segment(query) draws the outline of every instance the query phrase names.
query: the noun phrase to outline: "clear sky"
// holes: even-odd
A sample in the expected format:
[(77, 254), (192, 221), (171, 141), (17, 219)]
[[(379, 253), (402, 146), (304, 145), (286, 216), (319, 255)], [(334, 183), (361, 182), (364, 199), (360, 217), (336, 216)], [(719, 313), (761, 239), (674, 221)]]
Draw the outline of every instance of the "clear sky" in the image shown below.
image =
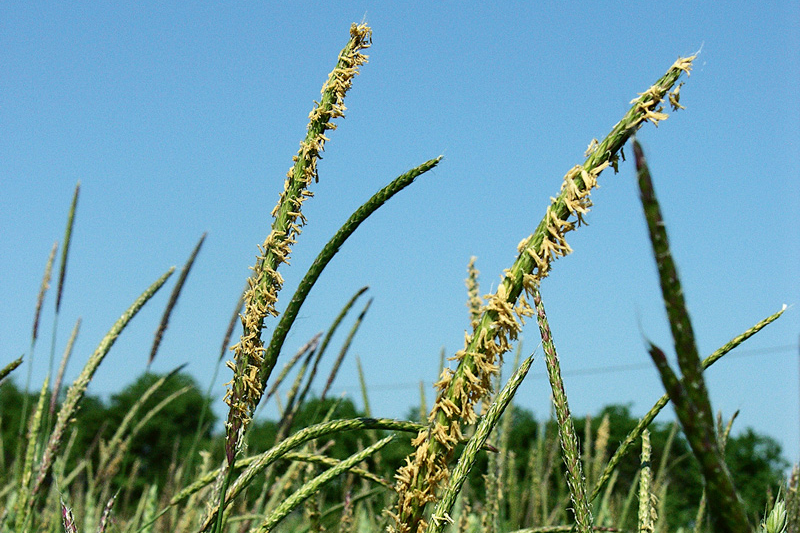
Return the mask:
[[(501, 271), (512, 264), (518, 242), (533, 231), (566, 171), (580, 161), (592, 137), (602, 138), (629, 107), (628, 102), (658, 79), (678, 57), (703, 49), (681, 93), (686, 109), (640, 131), (704, 356), (785, 304), (792, 305), (783, 317), (707, 372), (713, 406), (728, 417), (739, 409), (738, 431), (750, 426), (779, 440), (788, 459), (798, 461), (799, 426), (800, 242), (800, 125), (800, 4), (789, 1), (705, 3), (596, 2), (592, 3), (316, 2), (207, 3), (203, 2), (5, 2), (0, 16), (0, 365), (28, 351), (36, 298), (49, 249), (62, 236), (73, 187), (82, 183), (57, 339), (59, 355), (78, 316), (84, 322), (66, 378), (71, 382), (113, 322), (167, 267), (183, 264), (201, 233), (209, 233), (152, 369), (161, 373), (184, 363), (202, 388), (209, 385), (229, 316), (271, 222), (269, 215), (305, 129), (309, 111), (348, 36), (350, 23), (365, 18), (374, 31), (370, 57), (347, 99), (348, 115), (330, 135), (314, 197), (304, 205), (309, 223), (296, 246), (280, 303), (284, 305), (317, 252), (355, 208), (394, 177), (430, 158), (444, 154), (444, 161), (372, 216), (343, 247), (307, 300), (277, 367), (314, 333), (327, 327), (350, 296), (365, 284), (374, 300), (333, 390), (360, 401), (354, 354), (362, 359), (374, 415), (400, 417), (419, 402), (419, 382), (426, 384), (430, 401), (442, 346), (450, 356), (461, 347), (468, 322), (464, 281), (469, 256), (476, 255), (484, 294), (497, 285)], [(613, 402), (627, 404), (641, 416), (664, 391), (645, 349), (645, 336), (673, 353), (630, 160), (617, 173), (603, 173), (587, 226), (569, 235), (575, 253), (555, 263), (542, 288), (574, 415), (585, 415)], [(141, 373), (173, 281), (131, 323), (96, 374), (89, 393), (107, 397)], [(538, 358), (516, 401), (542, 418), (550, 413), (543, 357)], [(33, 384), (40, 384), (47, 369), (54, 300), (49, 294), (34, 359)], [(538, 348), (538, 329), (530, 321), (523, 333), (526, 354)], [(229, 370), (223, 368), (213, 388), (219, 414)], [(323, 376), (346, 334), (355, 312), (336, 337)]]

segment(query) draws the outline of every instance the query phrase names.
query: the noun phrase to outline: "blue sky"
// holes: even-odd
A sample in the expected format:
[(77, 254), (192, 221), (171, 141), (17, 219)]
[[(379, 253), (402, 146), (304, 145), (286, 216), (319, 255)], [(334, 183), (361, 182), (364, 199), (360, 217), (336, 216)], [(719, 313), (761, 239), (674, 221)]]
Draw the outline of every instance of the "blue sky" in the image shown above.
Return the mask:
[[(533, 231), (566, 171), (579, 162), (592, 137), (601, 138), (620, 119), (637, 93), (646, 90), (679, 57), (703, 49), (681, 93), (686, 109), (638, 134), (649, 160), (702, 353), (707, 354), (786, 303), (795, 307), (707, 373), (713, 405), (727, 417), (739, 409), (738, 430), (750, 426), (779, 440), (788, 459), (797, 461), (800, 426), (798, 359), (800, 284), (799, 90), (800, 8), (796, 2), (703, 4), (626, 2), (571, 4), (542, 3), (354, 2), (216, 4), (161, 2), (63, 4), (27, 2), (0, 6), (0, 184), (0, 364), (28, 352), (37, 291), (52, 242), (61, 239), (75, 182), (82, 186), (57, 337), (59, 355), (78, 316), (84, 321), (67, 377), (71, 381), (114, 321), (146, 287), (171, 265), (182, 265), (202, 232), (209, 234), (177, 307), (152, 370), (163, 372), (183, 363), (202, 387), (208, 386), (232, 308), (271, 222), (269, 216), (319, 90), (347, 38), (350, 23), (365, 18), (374, 32), (370, 57), (347, 99), (348, 114), (330, 136), (313, 199), (304, 205), (308, 223), (285, 270), (284, 304), (317, 252), (355, 208), (394, 177), (428, 159), (444, 154), (442, 163), (378, 211), (347, 242), (310, 295), (285, 346), (285, 356), (328, 325), (351, 295), (365, 284), (374, 300), (333, 390), (360, 400), (354, 354), (362, 358), (374, 415), (403, 417), (419, 400), (420, 380), (431, 390), (442, 346), (450, 356), (461, 347), (468, 322), (464, 281), (468, 259), (476, 255), (484, 294), (497, 285), (501, 271), (512, 264), (517, 243)], [(573, 413), (583, 416), (611, 403), (630, 404), (635, 414), (643, 414), (664, 391), (645, 349), (645, 336), (671, 352), (671, 342), (637, 193), (632, 162), (602, 175), (587, 226), (570, 235), (574, 254), (558, 261), (542, 287)], [(107, 398), (144, 370), (152, 339), (171, 288), (171, 283), (131, 323), (96, 374), (89, 391)], [(538, 358), (516, 401), (542, 418), (550, 413), (543, 357)], [(54, 299), (48, 295), (32, 381), (40, 384), (47, 369)], [(539, 332), (532, 321), (523, 332), (525, 353), (536, 350)], [(229, 372), (223, 368), (214, 386), (218, 413)], [(334, 349), (342, 342), (350, 323), (334, 338)]]

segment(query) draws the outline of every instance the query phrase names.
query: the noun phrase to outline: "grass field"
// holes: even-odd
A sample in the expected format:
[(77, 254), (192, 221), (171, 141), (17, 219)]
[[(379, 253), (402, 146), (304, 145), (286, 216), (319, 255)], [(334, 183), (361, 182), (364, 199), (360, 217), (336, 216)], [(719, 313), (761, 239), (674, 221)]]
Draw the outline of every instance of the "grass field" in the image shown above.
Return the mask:
[[(302, 237), (304, 203), (312, 197), (319, 159), (344, 112), (346, 95), (364, 63), (372, 35), (366, 24), (353, 24), (348, 42), (342, 50), (309, 117), (309, 126), (272, 213), (271, 231), (265, 237), (223, 346), (232, 345), (224, 438), (217, 448), (204, 448), (202, 413), (188, 454), (175, 453), (161, 483), (146, 484), (132, 493), (138, 466), (123, 466), (132, 441), (148, 421), (187, 391), (181, 388), (154, 404), (148, 403), (172, 376), (155, 378), (118, 424), (89, 450), (76, 447), (75, 420), (93, 375), (131, 319), (174, 274), (171, 269), (150, 285), (111, 328), (74, 383), (61, 395), (63, 370), (72, 348), (67, 347), (61, 369), (42, 383), (40, 393), (20, 403), (17, 438), (2, 441), (3, 449), (15, 451), (0, 475), (0, 531), (123, 531), (127, 532), (230, 531), (389, 531), (404, 533), (451, 531), (669, 531), (666, 500), (674, 486), (669, 473), (672, 443), (679, 431), (702, 484), (694, 518), (683, 530), (726, 532), (797, 532), (800, 527), (800, 501), (797, 497), (798, 471), (764, 498), (768, 503), (759, 523), (749, 514), (724, 457), (730, 426), (714, 415), (702, 371), (783, 314), (783, 309), (763, 319), (704, 359), (700, 358), (646, 157), (633, 136), (639, 128), (657, 124), (681, 108), (680, 91), (696, 57), (679, 58), (650, 88), (632, 88), (630, 108), (601, 140), (592, 140), (583, 160), (568, 170), (532, 234), (521, 235), (516, 255), (494, 292), (481, 297), (474, 261), (469, 263), (466, 295), (472, 324), (463, 348), (451, 356), (455, 369), (443, 368), (429, 409), (422, 397), (420, 419), (408, 421), (357, 416), (337, 419), (336, 403), (313, 424), (298, 428), (295, 420), (309, 400), (309, 388), (331, 336), (362, 294), (354, 295), (325, 335), (313, 338), (277, 373), (275, 369), (285, 341), (307, 295), (340, 247), (365, 219), (421, 175), (446, 162), (440, 157), (422, 163), (393, 180), (357, 209), (320, 252), (293, 295), (284, 297), (282, 271), (288, 268), (293, 244)], [(592, 204), (590, 195), (604, 175), (618, 169), (625, 146), (636, 167), (642, 203), (679, 366), (671, 367), (661, 347), (650, 344), (648, 352), (661, 377), (666, 393), (620, 443), (610, 440), (609, 418), (584, 422), (580, 440), (561, 375), (558, 354), (540, 289), (557, 260), (573, 252), (566, 237), (581, 227)], [(519, 347), (518, 335), (526, 319), (538, 323), (553, 401), (553, 422), (540, 425), (536, 441), (520, 456), (511, 442), (513, 398), (534, 360), (517, 349), (510, 379), (500, 382), (502, 362)], [(257, 429), (253, 420), (260, 403), (279, 398), (284, 418), (275, 426), (274, 445), (257, 454), (246, 444)], [(39, 299), (39, 310), (55, 272), (57, 320), (79, 188), (75, 190), (57, 270), (57, 247), (49, 257)], [(669, 401), (679, 418), (657, 458), (653, 454), (649, 426)], [(149, 357), (152, 363), (176, 302), (203, 242), (202, 237), (178, 277)], [(323, 399), (370, 303), (356, 320), (322, 392)], [(360, 436), (344, 458), (329, 453), (335, 443), (354, 431)], [(390, 449), (406, 450), (408, 457), (393, 470), (386, 467)], [(622, 487), (620, 465), (625, 461), (637, 464), (636, 475)], [(21, 358), (3, 369), (3, 377), (20, 373)], [(38, 310), (30, 352), (39, 338)], [(238, 316), (242, 334), (231, 340)], [(279, 312), (276, 305), (280, 297), (289, 303)], [(276, 326), (267, 331), (265, 321), (275, 318)], [(276, 395), (279, 384), (289, 393)]]

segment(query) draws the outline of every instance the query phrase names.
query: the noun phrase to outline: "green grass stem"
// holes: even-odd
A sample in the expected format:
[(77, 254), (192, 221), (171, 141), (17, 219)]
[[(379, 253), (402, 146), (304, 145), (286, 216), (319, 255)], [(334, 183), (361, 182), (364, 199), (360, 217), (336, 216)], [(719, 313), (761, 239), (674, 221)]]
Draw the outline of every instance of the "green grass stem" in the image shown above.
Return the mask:
[(174, 309), (189, 273), (200, 250), (207, 236), (207, 233), (203, 233), (182, 269), (171, 294), (159, 325), (154, 337), (154, 341), (148, 359), (146, 368), (148, 372), (152, 363), (155, 358), (169, 322), (170, 317)]
[(573, 506), (573, 510), (578, 531), (584, 533), (591, 531), (592, 523), (592, 517), (588, 499), (586, 493), (586, 481), (583, 474), (575, 428), (571, 417), (557, 354), (541, 297), (537, 288), (532, 295), (536, 310), (536, 316), (539, 326), (546, 363), (558, 425), (564, 463), (567, 469), (567, 481)]
[(334, 381), (337, 375), (341, 365), (351, 345), (354, 338), (362, 323), (365, 316), (369, 309), (373, 300), (371, 297), (354, 322), (348, 335), (344, 342), (336, 359), (320, 396), (320, 401), (324, 400)]
[(441, 160), (442, 156), (429, 160), (399, 176), (376, 193), (355, 211), (326, 244), (308, 269), (282, 315), (266, 350), (265, 360), (272, 361), (277, 359), (286, 337), (294, 322), (304, 301), (325, 268), (337, 253), (343, 244), (368, 217), (395, 195), (413, 183), (416, 178), (434, 168)]

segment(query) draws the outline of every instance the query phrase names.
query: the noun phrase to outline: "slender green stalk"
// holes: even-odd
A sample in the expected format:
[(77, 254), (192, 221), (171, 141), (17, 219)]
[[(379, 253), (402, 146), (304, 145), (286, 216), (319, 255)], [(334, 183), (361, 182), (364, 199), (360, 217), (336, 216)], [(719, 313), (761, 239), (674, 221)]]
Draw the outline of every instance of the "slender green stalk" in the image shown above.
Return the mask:
[(69, 360), (71, 356), (75, 341), (79, 331), (81, 323), (81, 318), (78, 319), (71, 333), (61, 361), (55, 381), (51, 398), (49, 412), (49, 418), (54, 415), (63, 382), (63, 377)]
[(182, 269), (171, 294), (164, 312), (160, 323), (155, 335), (154, 340), (147, 363), (146, 368), (148, 372), (157, 353), (164, 334), (168, 326), (170, 316), (174, 309), (189, 273), (208, 233), (203, 233), (189, 257)]
[[(642, 433), (652, 422), (669, 401), (669, 394), (663, 394), (650, 410), (639, 421), (634, 429), (630, 431), (607, 464), (602, 475), (595, 485), (589, 500), (594, 500), (606, 484), (613, 471), (630, 449), (634, 442), (639, 439)], [(702, 366), (704, 370), (711, 366), (725, 355), (781, 316), (786, 309), (785, 304), (782, 309), (759, 322), (718, 349), (702, 361)]]
[(509, 380), (478, 425), (474, 434), (470, 439), (461, 455), (446, 489), (437, 504), (431, 516), (431, 520), (428, 526), (427, 533), (440, 533), (446, 524), (454, 522), (449, 514), (462, 487), (477, 458), (478, 451), (484, 446), (491, 432), (499, 422), (500, 418), (527, 374), (533, 362), (533, 356), (525, 359)]
[[(599, 174), (609, 166), (616, 167), (621, 149), (634, 132), (646, 121), (657, 123), (667, 117), (661, 111), (660, 103), (682, 74), (689, 71), (693, 57), (679, 60), (648, 90), (633, 101), (634, 105), (603, 141), (594, 145), (584, 164), (573, 168), (566, 174), (560, 193), (554, 198), (533, 234), (518, 245), (519, 255), (511, 268), (505, 271), (503, 281), (484, 307), (477, 325), (466, 339), (465, 348), (456, 354), (455, 359), (459, 362), (455, 372), (446, 372), (437, 384), (439, 395), (431, 413), (429, 429), (419, 435), (413, 444), (417, 447), (413, 461), (398, 471), (398, 499), (393, 530), (398, 533), (421, 533), (428, 527), (423, 518), (426, 506), (436, 500), (438, 487), (449, 477), (448, 464), (462, 430), (461, 424), (474, 424), (476, 417), (474, 406), (491, 388), (491, 378), (498, 370), (498, 361), (516, 339), (524, 317), (533, 313), (522, 295), (523, 291), (532, 292), (549, 272), (552, 261), (571, 252), (563, 235), (577, 227), (590, 207), (589, 192), (596, 186)], [(569, 216), (574, 216), (578, 221), (569, 223)]]
[(390, 435), (365, 449), (353, 455), (306, 483), (299, 489), (285, 500), (261, 525), (255, 533), (266, 533), (273, 530), (275, 526), (283, 520), (288, 514), (309, 497), (318, 492), (323, 486), (342, 473), (347, 471), (354, 466), (378, 451), (394, 439), (395, 435)]
[(710, 514), (715, 531), (737, 533), (752, 532), (744, 506), (736, 491), (717, 439), (711, 406), (703, 375), (703, 371), (681, 285), (671, 253), (661, 211), (653, 187), (649, 171), (640, 145), (634, 141), (634, 147), (640, 192), (658, 270), (666, 310), (683, 379), (679, 380), (670, 367), (663, 352), (657, 347), (650, 343), (649, 353), (661, 375), (662, 381), (672, 401), (691, 448), (700, 465), (705, 482)]
[(567, 471), (567, 481), (573, 506), (573, 510), (578, 530), (582, 533), (588, 533), (592, 526), (592, 517), (586, 490), (578, 449), (578, 444), (573, 422), (571, 418), (557, 354), (541, 297), (538, 290), (534, 290), (533, 296), (546, 362), (552, 393), (553, 402), (557, 418), (563, 458)]
[[(30, 353), (28, 360), (28, 369), (25, 386), (25, 393), (23, 397), (22, 415), (20, 420), (19, 433), (18, 431), (20, 445), (23, 437), (28, 414), (27, 412), (28, 406), (30, 386), (34, 360), (35, 347), (38, 336), (38, 331), (41, 313), (46, 294), (49, 288), (52, 275), (52, 268), (56, 252), (59, 244), (55, 242), (48, 257), (45, 270), (37, 299), (36, 307), (32, 331)], [(15, 455), (19, 456), (19, 453)]]
[(654, 482), (654, 492), (658, 492), (665, 482), (666, 478), (668, 460), (671, 454), (672, 447), (675, 441), (679, 426), (678, 422), (673, 422), (665, 444), (662, 451), (658, 469), (656, 475)]
[[(158, 290), (166, 281), (175, 269), (171, 268), (143, 292), (137, 299), (123, 314), (104, 337), (78, 377), (68, 391), (64, 404), (60, 408), (56, 422), (49, 439), (30, 498), (35, 498), (44, 483), (52, 467), (53, 461), (59, 452), (64, 433), (71, 422), (89, 383), (98, 367), (109, 351), (122, 331), (144, 305)], [(33, 502), (26, 506), (30, 510)]]
[(365, 306), (353, 324), (349, 333), (343, 344), (339, 354), (335, 362), (320, 396), (320, 400), (324, 400), (334, 381), (343, 360), (348, 351), (353, 339), (359, 328), (373, 300), (369, 299)]
[(23, 473), (18, 492), (16, 504), (16, 527), (17, 531), (23, 531), (30, 516), (28, 510), (23, 508), (29, 498), (30, 490), (30, 485), (33, 473), (33, 463), (39, 447), (39, 433), (41, 428), (42, 416), (49, 386), (49, 376), (47, 376), (40, 392), (36, 408), (30, 421), (24, 463), (22, 471)]
[[(183, 369), (186, 365), (184, 364), (158, 379), (140, 396), (128, 410), (109, 441), (105, 448), (108, 453), (102, 454), (96, 469), (98, 479), (109, 479), (115, 475), (126, 451), (131, 438), (137, 433), (136, 429), (130, 433), (130, 437), (125, 437), (126, 433), (141, 409), (155, 392), (159, 390), (168, 380)], [(156, 408), (150, 410), (145, 418), (151, 417)]]
[(360, 388), (362, 396), (362, 402), (364, 406), (364, 414), (368, 417), (372, 416), (365, 377), (360, 358), (357, 356), (355, 357), (356, 361), (359, 380)]

